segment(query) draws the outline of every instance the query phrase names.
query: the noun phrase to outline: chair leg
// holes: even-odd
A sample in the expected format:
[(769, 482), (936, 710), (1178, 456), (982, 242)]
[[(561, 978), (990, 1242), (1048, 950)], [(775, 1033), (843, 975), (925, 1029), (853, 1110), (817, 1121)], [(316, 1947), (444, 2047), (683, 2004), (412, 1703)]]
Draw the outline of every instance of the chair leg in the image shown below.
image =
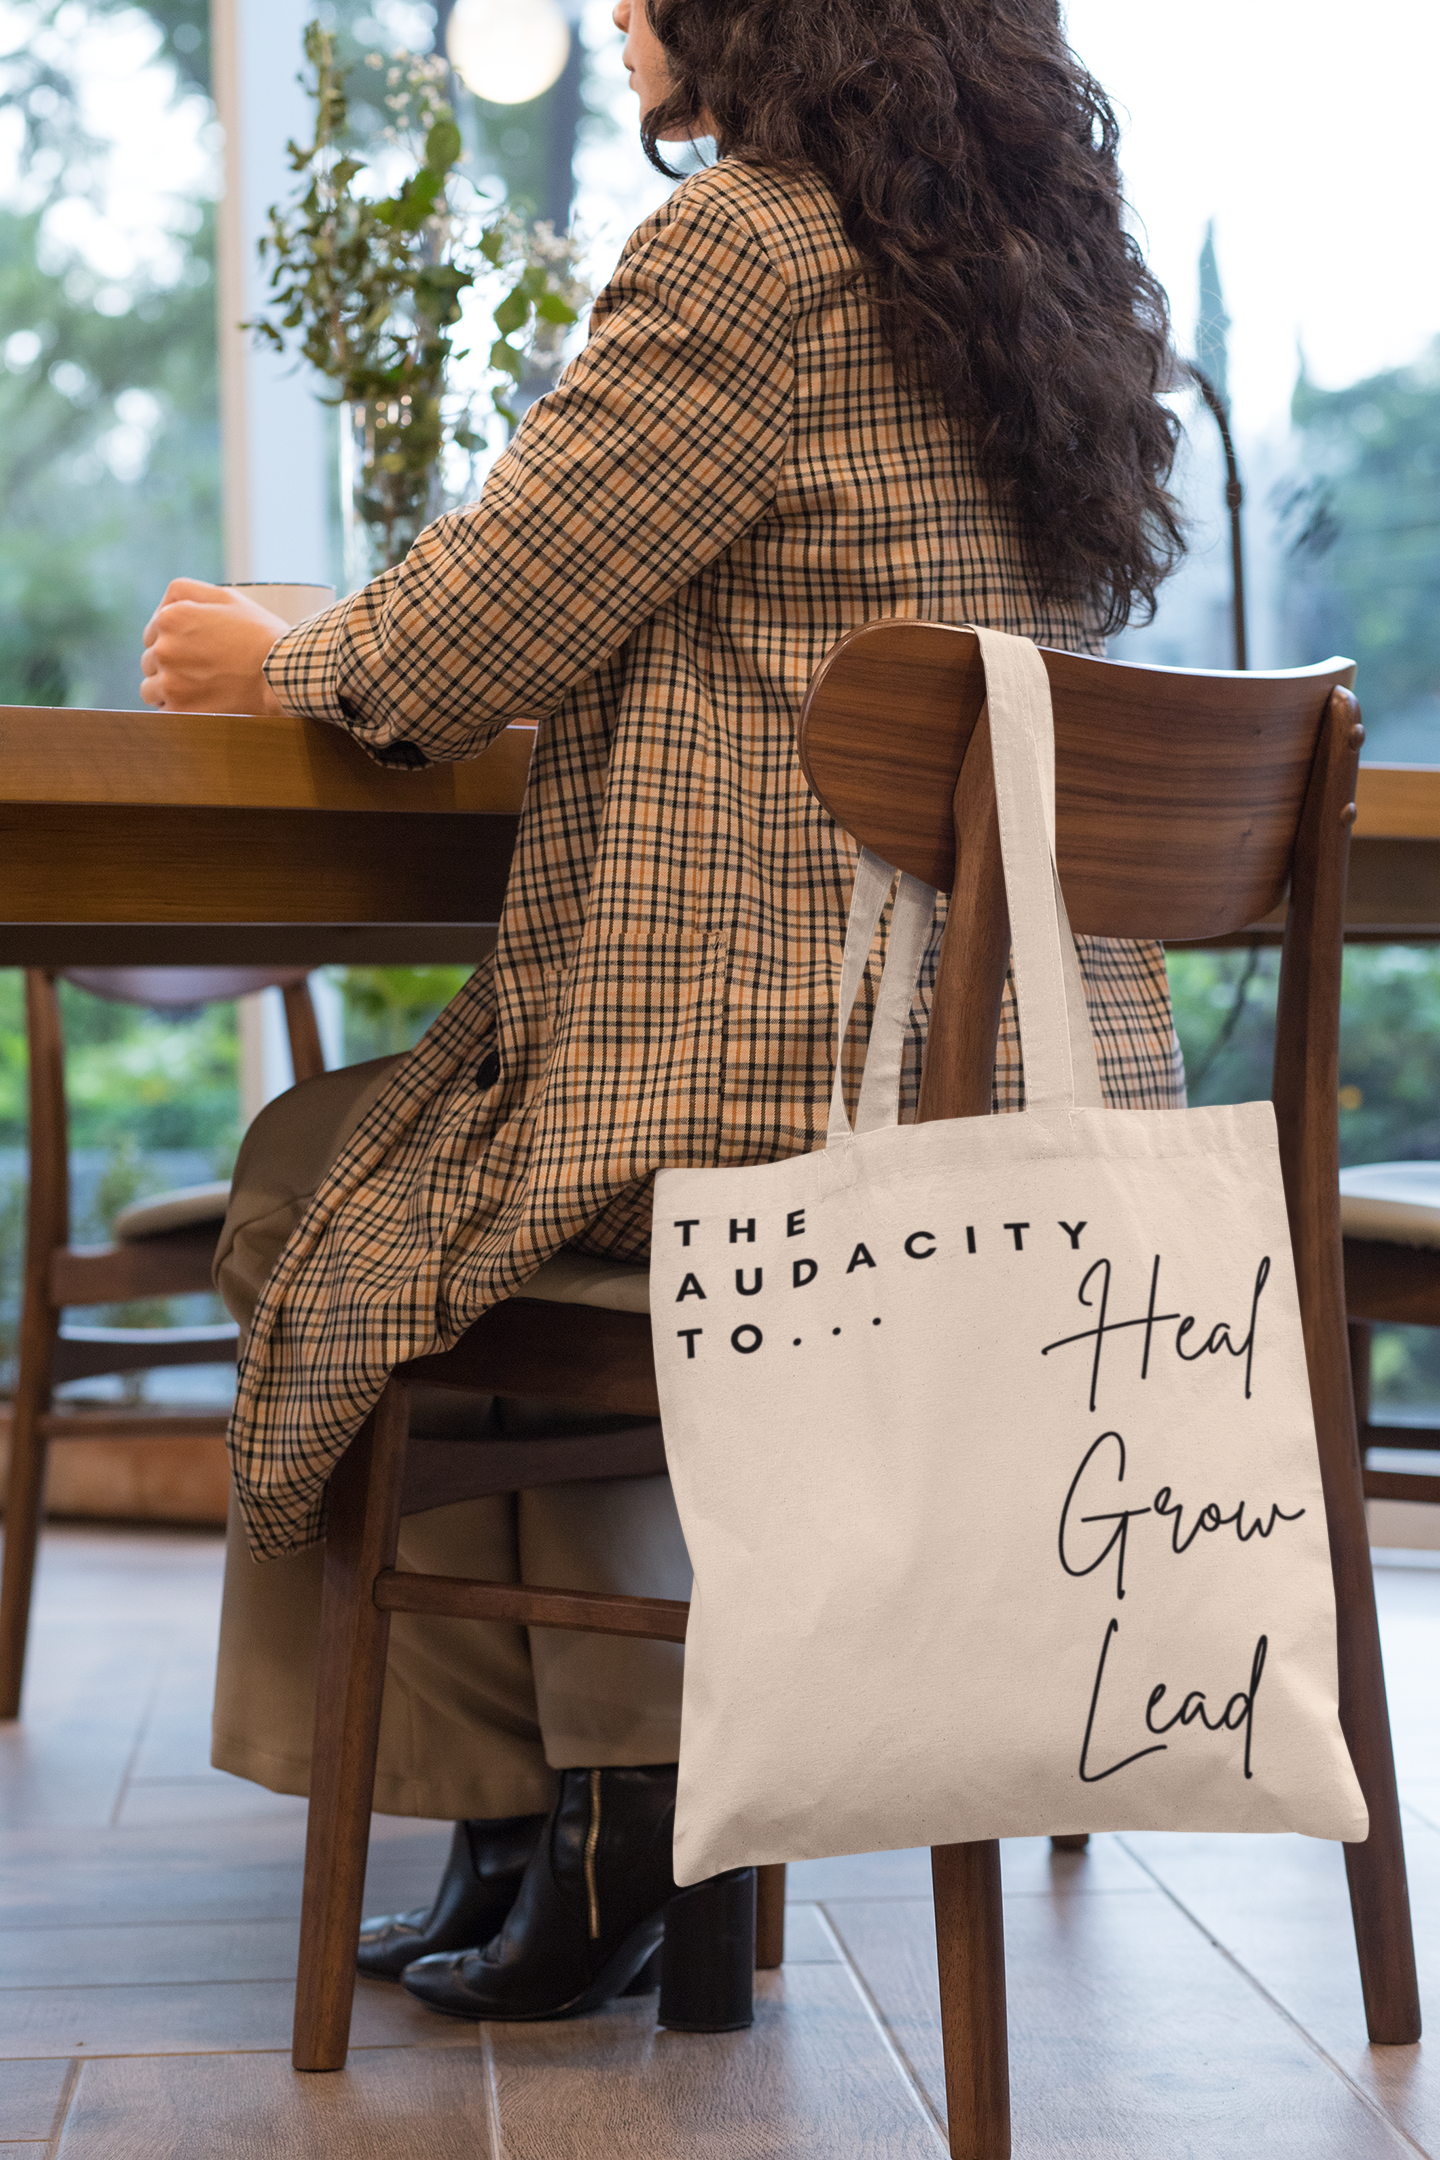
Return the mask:
[(1377, 1618), (1368, 1570), (1363, 1595), (1352, 1591), (1337, 1616), (1343, 1730), (1369, 1812), (1369, 1834), (1364, 1844), (1346, 1844), (1344, 1852), (1368, 2032), (1373, 2043), (1404, 2045), (1420, 2040), (1421, 2020), (1405, 1859)]
[(330, 1479), (327, 1491), (326, 1543), (300, 1945), (292, 2060), (297, 2071), (340, 2070), (347, 2054), (390, 1619), (372, 1600), (374, 1576), (395, 1562), (408, 1423), (408, 1391), (393, 1381)]
[(1349, 1346), (1356, 1386), (1354, 1425), (1343, 1393), (1346, 1377), (1344, 1360), (1337, 1357), (1332, 1396), (1320, 1403), (1317, 1419), (1336, 1592), (1339, 1695), (1342, 1726), (1369, 1813), (1369, 1836), (1363, 1844), (1346, 1844), (1345, 1857), (1368, 2032), (1372, 2043), (1405, 2045), (1420, 2039), (1421, 2019), (1401, 1823), (1362, 1487), (1362, 1465), (1369, 1406), (1369, 1327), (1350, 1323)]
[(1371, 1406), (1371, 1361), (1372, 1327), (1370, 1322), (1349, 1320), (1346, 1325), (1359, 1454), (1362, 1467), (1366, 1450)]
[(781, 1967), (784, 1957), (786, 1866), (782, 1863), (758, 1867), (757, 1871), (756, 1970), (769, 1970)]
[(995, 1840), (931, 1848), (949, 2136), (952, 2160), (1009, 2160), (1011, 2148), (1006, 1997), (999, 1845)]
[(21, 1328), (19, 1367), (11, 1425), (9, 1473), (5, 1505), (3, 1574), (0, 1578), (0, 1719), (15, 1719), (19, 1713), (27, 1646), (34, 1570), (44, 1497), (47, 1445), (41, 1422), (50, 1404), (52, 1362), (59, 1315), (48, 1307), (37, 1310), (28, 1298)]

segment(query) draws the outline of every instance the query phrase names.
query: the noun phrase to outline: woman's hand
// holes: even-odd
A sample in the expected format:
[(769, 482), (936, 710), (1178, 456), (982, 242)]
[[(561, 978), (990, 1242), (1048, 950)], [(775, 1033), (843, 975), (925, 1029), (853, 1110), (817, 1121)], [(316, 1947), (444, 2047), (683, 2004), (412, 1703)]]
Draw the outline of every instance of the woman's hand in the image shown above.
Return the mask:
[(183, 578), (172, 581), (145, 630), (140, 693), (145, 704), (158, 709), (202, 713), (280, 714), (284, 711), (264, 678), (263, 665), (274, 643), (290, 626), (234, 589)]

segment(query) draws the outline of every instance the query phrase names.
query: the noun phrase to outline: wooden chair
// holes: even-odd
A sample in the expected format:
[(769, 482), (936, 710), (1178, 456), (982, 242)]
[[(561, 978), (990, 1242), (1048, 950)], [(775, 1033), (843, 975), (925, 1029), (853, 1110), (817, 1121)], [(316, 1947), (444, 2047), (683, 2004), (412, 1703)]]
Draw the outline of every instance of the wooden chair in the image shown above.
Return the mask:
[[(1098, 935), (1202, 940), (1244, 928), (1291, 894), (1283, 964), (1274, 1085), (1336, 1579), (1342, 1719), (1371, 1815), (1369, 1840), (1346, 1851), (1368, 2025), (1373, 2040), (1412, 2042), (1420, 2024), (1403, 1855), (1344, 1342), (1337, 1185), (1337, 1067), (1342, 904), (1360, 729), (1346, 661), (1278, 675), (1183, 675), (1046, 652), (1056, 711), (1060, 869), (1073, 926)], [(657, 1414), (648, 1314), (597, 1307), (583, 1286), (557, 1292), (542, 1277), (480, 1319), (451, 1351), (401, 1367), (330, 1481), (321, 1647), (294, 2060), (300, 2069), (338, 2068), (345, 2054), (389, 1613), (418, 1611), (683, 1640), (684, 1605), (396, 1572), (396, 1525), (408, 1502), (407, 1391), (414, 1382), (549, 1397), (603, 1411)], [(911, 621), (872, 624), (843, 640), (816, 674), (800, 725), (800, 758), (811, 785), (838, 822), (882, 856), (951, 894), (919, 1101), (921, 1118), (987, 1114), (1008, 942), (978, 648), (970, 632)], [(951, 2148), (956, 2160), (1003, 2160), (1011, 2148), (998, 1845), (938, 1848), (933, 1857)], [(766, 1872), (766, 1904), (782, 1889), (779, 1870)], [(456, 1447), (456, 1497), (464, 1480), (466, 1448)], [(523, 1460), (505, 1474), (526, 1483)]]
[[(69, 1242), (69, 1162), (63, 1038), (55, 974), (33, 969), (25, 976), (29, 1058), (29, 1167), (25, 1275), (6, 1500), (3, 1575), (0, 1579), (0, 1719), (18, 1716), (48, 1445), (67, 1438), (116, 1439), (176, 1432), (225, 1434), (224, 1413), (52, 1409), (53, 1388), (72, 1379), (235, 1359), (235, 1324), (156, 1330), (64, 1325), (63, 1308), (210, 1291), (217, 1238), (230, 1190), (223, 1181), (164, 1195), (121, 1211), (109, 1247), (76, 1249)], [(64, 970), (64, 979), (104, 999), (173, 1010), (244, 996), (275, 984), (282, 988), (296, 1080), (323, 1073), (324, 1063), (305, 969), (287, 968)]]
[(1432, 1470), (1386, 1470), (1370, 1464), (1370, 1449), (1431, 1453), (1440, 1450), (1440, 1428), (1371, 1423), (1371, 1340), (1375, 1323), (1440, 1328), (1440, 1165), (1427, 1161), (1359, 1166), (1341, 1173), (1341, 1223), (1350, 1357), (1365, 1497), (1440, 1503), (1440, 1476)]

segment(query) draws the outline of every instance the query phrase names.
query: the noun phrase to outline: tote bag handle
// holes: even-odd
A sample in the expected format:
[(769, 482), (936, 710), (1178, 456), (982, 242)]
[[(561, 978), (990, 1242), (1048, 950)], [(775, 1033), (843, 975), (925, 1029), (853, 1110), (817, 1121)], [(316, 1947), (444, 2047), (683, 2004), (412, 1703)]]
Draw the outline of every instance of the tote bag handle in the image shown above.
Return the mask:
[[(1011, 928), (1011, 958), (1024, 1064), (1026, 1107), (1100, 1108), (1103, 1101), (1079, 965), (1055, 865), (1054, 734), (1048, 675), (1033, 641), (972, 625), (984, 664), (1002, 859)], [(853, 1131), (858, 1134), (897, 1123), (906, 1028), (933, 916), (935, 890), (909, 875), (901, 873)], [(869, 850), (860, 850), (842, 960), (839, 1042), (843, 1046), (875, 932), (897, 873)], [(853, 1135), (844, 1102), (841, 1059), (837, 1053), (826, 1145), (847, 1141)]]

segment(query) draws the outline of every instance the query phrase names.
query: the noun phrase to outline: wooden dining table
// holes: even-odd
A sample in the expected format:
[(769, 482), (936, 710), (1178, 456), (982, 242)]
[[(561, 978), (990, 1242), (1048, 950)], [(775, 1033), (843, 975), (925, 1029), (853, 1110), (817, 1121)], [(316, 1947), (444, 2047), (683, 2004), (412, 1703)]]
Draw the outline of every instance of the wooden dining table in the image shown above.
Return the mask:
[[(340, 729), (298, 718), (5, 707), (0, 709), (0, 966), (272, 964), (479, 962), (493, 947), (534, 741), (533, 727), (510, 726), (473, 762), (414, 770), (380, 767)], [(1440, 767), (1373, 764), (1360, 768), (1346, 915), (1346, 938), (1364, 942), (1440, 942)], [(1240, 937), (1272, 942), (1283, 932), (1284, 907)]]
[(409, 770), (378, 765), (341, 729), (297, 718), (0, 707), (0, 966), (475, 963), (493, 948), (534, 741), (534, 727), (507, 727), (481, 757), (464, 764)]
[[(1345, 932), (1347, 942), (1398, 944), (1440, 942), (1440, 766), (1364, 763), (1359, 770), (1346, 899)], [(1255, 929), (1267, 941), (1277, 941), (1283, 933), (1284, 907), (1280, 907)]]

